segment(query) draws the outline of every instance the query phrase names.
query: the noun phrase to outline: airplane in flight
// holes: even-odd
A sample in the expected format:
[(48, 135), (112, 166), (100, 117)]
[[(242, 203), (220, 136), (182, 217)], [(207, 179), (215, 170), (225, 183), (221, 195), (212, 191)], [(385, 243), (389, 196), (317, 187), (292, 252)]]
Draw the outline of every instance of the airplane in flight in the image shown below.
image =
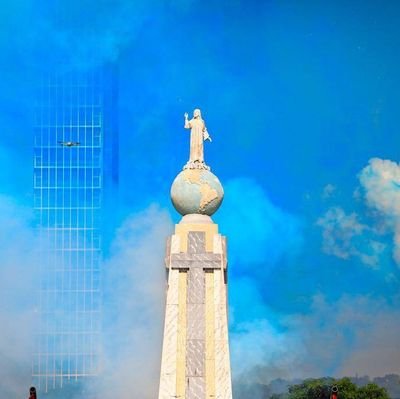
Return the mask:
[(62, 146), (67, 147), (72, 147), (79, 146), (80, 144), (80, 142), (70, 141), (61, 141), (57, 142)]

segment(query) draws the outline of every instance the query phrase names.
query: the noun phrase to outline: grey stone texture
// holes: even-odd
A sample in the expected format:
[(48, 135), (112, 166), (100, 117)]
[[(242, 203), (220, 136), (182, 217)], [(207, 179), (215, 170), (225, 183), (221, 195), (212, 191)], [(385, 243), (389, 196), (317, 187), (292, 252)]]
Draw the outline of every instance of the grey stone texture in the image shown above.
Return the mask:
[(215, 254), (210, 252), (206, 252), (205, 243), (205, 232), (190, 232), (188, 235), (188, 252), (175, 254), (168, 253), (166, 262), (171, 268), (178, 269), (193, 269), (197, 268), (204, 269), (220, 269), (224, 267), (224, 258), (223, 254)]
[(186, 398), (187, 399), (205, 399), (206, 392), (205, 391), (205, 377), (187, 377)]
[(190, 339), (203, 340), (205, 339), (205, 304), (187, 304), (187, 339), (190, 340)]
[(186, 377), (197, 377), (205, 375), (205, 340), (187, 340), (187, 352), (186, 373)]
[(204, 271), (200, 268), (189, 268), (188, 280), (187, 301), (188, 304), (205, 304), (205, 280)]
[(205, 232), (190, 232), (188, 235), (188, 253), (193, 254), (200, 253), (204, 253), (205, 251)]

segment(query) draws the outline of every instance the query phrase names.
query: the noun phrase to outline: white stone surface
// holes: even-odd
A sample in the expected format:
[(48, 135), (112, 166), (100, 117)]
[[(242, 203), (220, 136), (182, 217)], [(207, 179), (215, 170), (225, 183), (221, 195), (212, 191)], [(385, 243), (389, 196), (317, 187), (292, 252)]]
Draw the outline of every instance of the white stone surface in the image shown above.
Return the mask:
[(222, 254), (223, 250), (222, 245), (222, 238), (220, 234), (215, 234), (213, 238), (213, 253), (216, 254)]
[(226, 286), (224, 280), (224, 271), (220, 269), (214, 271), (214, 304), (226, 304), (227, 298), (227, 293)]
[(170, 245), (170, 253), (172, 254), (176, 254), (180, 252), (180, 236), (175, 234), (171, 236)]
[(227, 248), (226, 237), (222, 237), (221, 241), (222, 245), (223, 261), (223, 268), (227, 269)]
[(167, 304), (173, 304), (178, 305), (178, 288), (179, 274), (179, 270), (177, 269), (170, 269), (169, 272), (168, 284), (167, 299)]
[(166, 309), (166, 314), (164, 330), (162, 358), (159, 393), (159, 399), (169, 399), (175, 395), (176, 395), (176, 367), (177, 345), (178, 310), (178, 305), (167, 304)]
[(231, 374), (230, 369), (229, 348), (228, 339), (227, 318), (226, 305), (217, 304), (215, 307), (216, 318), (215, 341), (215, 354), (216, 386), (216, 398), (223, 399), (232, 399)]
[(177, 345), (178, 317), (178, 292), (179, 270), (170, 269), (169, 272), (168, 284), (164, 330), (161, 368), (159, 395), (159, 399), (168, 399), (176, 395), (176, 367)]
[(232, 399), (231, 376), (230, 367), (228, 338), (226, 296), (227, 292), (224, 280), (224, 271), (220, 269), (221, 270), (214, 270), (214, 293), (215, 327), (215, 353), (216, 393), (216, 398), (221, 399)]
[(180, 224), (190, 223), (191, 224), (213, 224), (213, 222), (210, 216), (201, 214), (188, 214), (184, 216), (183, 216), (180, 222)]

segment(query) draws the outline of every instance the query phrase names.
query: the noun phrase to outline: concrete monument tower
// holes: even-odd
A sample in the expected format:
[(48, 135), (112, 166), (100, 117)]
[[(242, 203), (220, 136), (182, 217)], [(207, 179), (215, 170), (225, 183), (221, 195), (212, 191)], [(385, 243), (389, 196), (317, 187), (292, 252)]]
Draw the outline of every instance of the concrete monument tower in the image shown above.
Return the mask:
[(223, 198), (223, 189), (218, 179), (204, 162), (203, 140), (211, 140), (206, 128), (199, 109), (195, 109), (193, 119), (189, 120), (185, 113), (185, 128), (190, 129), (190, 159), (175, 179), (171, 188), (171, 196), (174, 207), (183, 217), (175, 227), (175, 233), (167, 240), (166, 263), (168, 284), (159, 394), (159, 399), (181, 398), (188, 399), (232, 399), (227, 319), (227, 279), (226, 240), (218, 231), (218, 225), (213, 222), (210, 216), (219, 208)]

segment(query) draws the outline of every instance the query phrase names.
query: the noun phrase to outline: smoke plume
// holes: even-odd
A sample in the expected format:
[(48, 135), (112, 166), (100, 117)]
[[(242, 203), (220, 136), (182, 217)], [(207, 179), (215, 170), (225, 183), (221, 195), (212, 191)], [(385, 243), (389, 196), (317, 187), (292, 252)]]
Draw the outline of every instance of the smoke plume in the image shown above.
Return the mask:
[(117, 398), (126, 399), (136, 397), (151, 399), (157, 396), (161, 360), (161, 350), (166, 284), (164, 262), (166, 237), (172, 233), (172, 224), (168, 213), (154, 205), (144, 211), (128, 218), (117, 232), (111, 257), (104, 266), (104, 286), (105, 292), (104, 311), (105, 325), (103, 362), (103, 372), (101, 378), (99, 396), (108, 399)]
[(4, 398), (19, 398), (27, 395), (31, 381), (31, 364), (34, 347), (34, 333), (36, 329), (38, 320), (38, 313), (35, 307), (37, 303), (37, 293), (39, 281), (39, 268), (40, 260), (38, 252), (39, 241), (31, 224), (32, 214), (30, 210), (16, 203), (12, 198), (0, 195), (0, 257), (1, 261), (0, 268), (0, 323), (1, 327), (0, 338), (0, 396)]

